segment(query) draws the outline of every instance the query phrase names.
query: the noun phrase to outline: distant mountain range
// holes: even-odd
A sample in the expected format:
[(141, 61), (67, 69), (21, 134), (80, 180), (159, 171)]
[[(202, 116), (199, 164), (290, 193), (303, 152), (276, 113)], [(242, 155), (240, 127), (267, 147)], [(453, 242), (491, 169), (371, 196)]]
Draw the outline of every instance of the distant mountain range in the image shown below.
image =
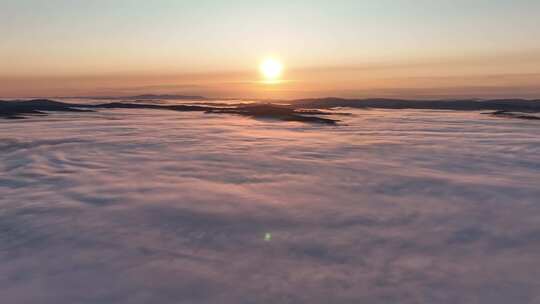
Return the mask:
[(488, 114), (500, 117), (515, 118), (533, 120), (540, 120), (539, 116), (529, 113), (540, 113), (540, 100), (504, 99), (477, 101), (479, 100), (412, 100), (388, 99), (362, 99), (356, 100), (335, 98), (313, 99), (305, 99), (292, 101), (287, 105), (265, 102), (260, 102), (252, 104), (237, 104), (233, 105), (211, 104), (190, 105), (186, 104), (159, 105), (149, 103), (133, 102), (138, 100), (173, 99), (185, 98), (185, 100), (193, 100), (195, 96), (163, 95), (141, 95), (132, 97), (133, 101), (126, 97), (117, 97), (125, 101), (99, 104), (87, 104), (59, 102), (46, 99), (41, 99), (21, 101), (0, 101), (0, 117), (7, 118), (23, 118), (27, 115), (59, 111), (82, 112), (92, 111), (96, 109), (157, 109), (187, 112), (202, 112), (218, 114), (234, 114), (258, 118), (268, 118), (289, 121), (297, 121), (315, 123), (335, 124), (339, 121), (327, 117), (341, 113), (321, 110), (334, 108), (387, 109), (411, 109), (434, 110), (472, 111), (492, 111)]
[(291, 101), (295, 107), (312, 108), (333, 108), (337, 107), (360, 108), (397, 109), (419, 109), (442, 110), (473, 111), (481, 111), (485, 110), (504, 111), (535, 112), (540, 112), (540, 100), (510, 99), (476, 100), (416, 100), (394, 99), (353, 99), (331, 98), (320, 98), (318, 99), (303, 99)]
[(284, 121), (295, 121), (308, 123), (331, 124), (336, 124), (337, 120), (320, 116), (325, 116), (332, 115), (333, 113), (315, 110), (303, 110), (292, 107), (272, 104), (259, 104), (239, 105), (232, 107), (224, 107), (201, 105), (185, 105), (181, 104), (171, 105), (163, 105), (123, 102), (111, 102), (100, 104), (65, 103), (47, 99), (34, 99), (36, 100), (10, 101), (4, 101), (0, 100), (0, 118), (15, 119), (23, 119), (30, 115), (44, 115), (48, 112), (92, 112), (97, 109), (143, 109), (166, 110), (182, 112), (201, 112), (215, 114), (233, 114), (262, 119), (272, 119)]

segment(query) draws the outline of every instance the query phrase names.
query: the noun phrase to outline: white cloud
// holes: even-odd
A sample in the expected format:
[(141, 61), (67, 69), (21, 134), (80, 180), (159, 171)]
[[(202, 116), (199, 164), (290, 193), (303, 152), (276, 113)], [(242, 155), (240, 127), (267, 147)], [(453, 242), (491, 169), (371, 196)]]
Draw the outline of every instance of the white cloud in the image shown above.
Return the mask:
[[(537, 122), (500, 119), (473, 113), (425, 111), (356, 111), (339, 127), (261, 121), (235, 116), (138, 110), (117, 110), (86, 114), (60, 114), (17, 121), (0, 121), (0, 291), (3, 303), (356, 303), (535, 303), (539, 298), (540, 271), (536, 271), (539, 254), (540, 141)], [(264, 241), (265, 233), (272, 233), (272, 241)]]

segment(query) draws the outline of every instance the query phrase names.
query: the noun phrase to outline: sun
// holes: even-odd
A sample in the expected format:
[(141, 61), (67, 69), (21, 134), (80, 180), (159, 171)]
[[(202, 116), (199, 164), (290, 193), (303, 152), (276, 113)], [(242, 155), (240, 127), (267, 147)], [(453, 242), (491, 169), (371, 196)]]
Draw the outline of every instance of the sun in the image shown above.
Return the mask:
[(273, 58), (267, 58), (261, 63), (260, 67), (260, 71), (263, 77), (268, 81), (277, 81), (281, 77), (283, 70), (283, 65), (280, 61)]

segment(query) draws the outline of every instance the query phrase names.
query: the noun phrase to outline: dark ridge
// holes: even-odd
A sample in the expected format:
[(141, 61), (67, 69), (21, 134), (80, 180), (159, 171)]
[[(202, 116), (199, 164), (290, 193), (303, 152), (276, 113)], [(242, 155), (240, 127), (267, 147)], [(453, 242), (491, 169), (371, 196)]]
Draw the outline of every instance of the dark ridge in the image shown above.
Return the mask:
[(93, 105), (81, 104), (72, 104), (43, 99), (38, 100), (22, 101), (0, 101), (0, 117), (9, 118), (24, 118), (24, 115), (37, 114), (45, 114), (40, 111), (58, 111), (87, 112), (93, 109), (144, 109), (165, 110), (185, 112), (200, 112), (222, 114), (234, 114), (257, 118), (265, 118), (286, 121), (294, 121), (310, 123), (332, 124), (336, 124), (336, 120), (314, 116), (311, 115), (330, 115), (331, 113), (320, 111), (295, 109), (289, 106), (282, 106), (267, 104), (244, 105), (235, 107), (216, 107), (197, 105), (163, 105), (116, 102)]
[(49, 111), (86, 112), (98, 109), (146, 109), (165, 110), (185, 112), (201, 112), (219, 114), (234, 114), (257, 118), (274, 119), (284, 121), (294, 121), (310, 123), (335, 124), (339, 121), (333, 119), (320, 117), (332, 115), (345, 115), (349, 113), (338, 113), (326, 112), (319, 109), (327, 109), (339, 107), (359, 108), (404, 109), (452, 110), (461, 111), (480, 111), (485, 110), (496, 111), (490, 114), (494, 116), (532, 120), (539, 120), (539, 116), (529, 115), (525, 113), (540, 113), (540, 100), (505, 99), (480, 101), (474, 100), (427, 100), (371, 99), (353, 100), (334, 98), (326, 98), (324, 99), (310, 99), (298, 100), (288, 105), (281, 105), (266, 103), (227, 105), (167, 105), (121, 102), (113, 102), (94, 105), (66, 103), (43, 99), (24, 101), (0, 101), (0, 117), (13, 119), (22, 118), (26, 115), (44, 114)]
[(482, 113), (484, 114), (488, 114), (497, 117), (512, 118), (516, 119), (531, 120), (540, 120), (540, 117), (538, 116), (522, 113), (511, 112), (503, 110), (499, 110), (501, 111), (497, 111), (490, 113)]
[(96, 108), (119, 109), (148, 109), (167, 110), (185, 112), (205, 112), (214, 109), (215, 107), (199, 105), (169, 105), (147, 104), (130, 103), (122, 102), (112, 102), (114, 103), (109, 103), (93, 105), (84, 105), (84, 107)]
[(540, 112), (540, 100), (510, 99), (500, 99), (477, 101), (479, 100), (414, 100), (392, 99), (356, 99), (324, 98), (322, 99), (303, 99), (293, 101), (294, 106), (306, 108), (316, 108), (323, 109), (339, 107), (360, 108), (397, 109), (418, 109), (441, 110), (472, 111), (492, 110), (495, 111), (511, 111), (535, 113)]
[(327, 124), (335, 124), (339, 121), (336, 120), (314, 116), (308, 116), (311, 115), (327, 115), (331, 113), (321, 112), (323, 111), (308, 111), (298, 110), (289, 106), (282, 106), (267, 104), (255, 104), (249, 105), (239, 106), (235, 108), (218, 108), (207, 111), (209, 113), (222, 113), (235, 114), (257, 118), (261, 118), (276, 119), (286, 121), (292, 121)]
[(7, 118), (24, 118), (24, 115), (37, 114), (47, 114), (42, 111), (50, 111), (81, 112), (87, 112), (92, 111), (78, 108), (76, 104), (70, 104), (44, 99), (35, 99), (37, 100), (21, 101), (0, 101), (0, 117)]

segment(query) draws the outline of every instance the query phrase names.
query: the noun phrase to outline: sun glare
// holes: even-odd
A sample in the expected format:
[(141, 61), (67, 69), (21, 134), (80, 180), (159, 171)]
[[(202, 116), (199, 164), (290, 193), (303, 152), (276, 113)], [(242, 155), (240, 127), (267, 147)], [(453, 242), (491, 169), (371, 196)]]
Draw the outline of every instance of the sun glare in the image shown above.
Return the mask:
[(277, 60), (272, 58), (268, 58), (263, 61), (260, 66), (260, 70), (263, 77), (268, 81), (277, 81), (281, 77), (283, 69), (283, 66), (281, 62)]

